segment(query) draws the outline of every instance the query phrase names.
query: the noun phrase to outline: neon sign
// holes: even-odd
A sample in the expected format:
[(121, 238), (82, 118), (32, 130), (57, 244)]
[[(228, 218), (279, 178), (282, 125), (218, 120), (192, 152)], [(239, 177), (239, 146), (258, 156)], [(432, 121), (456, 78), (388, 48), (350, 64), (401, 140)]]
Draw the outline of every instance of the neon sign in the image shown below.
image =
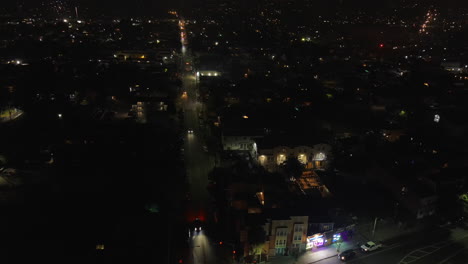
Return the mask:
[(306, 249), (310, 249), (314, 247), (319, 247), (324, 245), (324, 242), (325, 240), (322, 234), (315, 234), (315, 235), (307, 237), (307, 240)]
[(341, 234), (337, 233), (339, 234), (334, 234), (332, 240), (333, 243), (338, 242), (341, 238)]

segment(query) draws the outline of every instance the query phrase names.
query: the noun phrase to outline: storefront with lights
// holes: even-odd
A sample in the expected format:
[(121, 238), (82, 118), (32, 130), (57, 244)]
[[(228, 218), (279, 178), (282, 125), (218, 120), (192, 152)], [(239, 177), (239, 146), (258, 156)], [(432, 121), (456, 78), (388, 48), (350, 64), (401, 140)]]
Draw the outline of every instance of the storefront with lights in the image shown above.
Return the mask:
[(306, 249), (307, 250), (324, 246), (326, 241), (325, 235), (320, 233), (312, 236), (308, 236), (307, 238)]

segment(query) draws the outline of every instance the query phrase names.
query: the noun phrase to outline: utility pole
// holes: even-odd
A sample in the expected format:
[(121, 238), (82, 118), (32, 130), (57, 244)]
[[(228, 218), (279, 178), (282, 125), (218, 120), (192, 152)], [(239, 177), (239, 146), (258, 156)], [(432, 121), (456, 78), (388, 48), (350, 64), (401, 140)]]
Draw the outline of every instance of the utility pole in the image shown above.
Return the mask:
[(75, 11), (76, 19), (79, 19), (78, 11), (78, 7), (75, 7)]
[(375, 232), (377, 223), (378, 217), (375, 217), (373, 228), (372, 232), (372, 236), (374, 239), (375, 236)]
[(171, 228), (170, 215), (168, 212), (167, 216), (168, 220), (168, 248), (167, 263), (170, 264), (171, 264)]

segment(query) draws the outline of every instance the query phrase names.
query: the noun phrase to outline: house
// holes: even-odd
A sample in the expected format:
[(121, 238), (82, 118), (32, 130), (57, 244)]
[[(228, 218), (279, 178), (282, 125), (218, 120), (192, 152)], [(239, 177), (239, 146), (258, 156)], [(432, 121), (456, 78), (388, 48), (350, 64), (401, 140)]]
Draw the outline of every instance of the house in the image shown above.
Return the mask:
[(267, 171), (273, 172), (277, 171), (280, 165), (290, 156), (296, 157), (307, 169), (327, 169), (331, 160), (332, 149), (330, 145), (326, 144), (316, 144), (311, 146), (301, 145), (293, 147), (285, 146), (281, 146), (281, 145), (270, 148), (265, 147), (259, 143), (258, 150), (258, 163), (264, 167)]
[(222, 145), (224, 151), (248, 151), (251, 157), (256, 159), (258, 152), (257, 146), (256, 139), (260, 138), (263, 136), (249, 133), (235, 133), (235, 131), (231, 131), (227, 133), (223, 133), (222, 138)]

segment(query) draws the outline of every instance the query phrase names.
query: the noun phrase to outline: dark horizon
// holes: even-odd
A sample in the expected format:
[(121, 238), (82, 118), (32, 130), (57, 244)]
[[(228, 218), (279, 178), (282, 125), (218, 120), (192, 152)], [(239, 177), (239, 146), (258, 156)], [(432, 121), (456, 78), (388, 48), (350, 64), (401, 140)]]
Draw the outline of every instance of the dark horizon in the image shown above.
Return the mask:
[(0, 252), (7, 263), (51, 262), (92, 263), (237, 264), (339, 264), (343, 263), (380, 264), (410, 263), (415, 264), (465, 263), (468, 258), (468, 83), (468, 0), (61, 0), (5, 0), (0, 7), (0, 222)]
[[(212, 3), (223, 2), (220, 0), (128, 0), (102, 0), (98, 1), (90, 0), (64, 0), (63, 2), (71, 6), (78, 6), (86, 10), (92, 15), (137, 15), (150, 16), (154, 14), (160, 15), (170, 9), (181, 9), (195, 7), (201, 7), (207, 3)], [(296, 0), (295, 3), (312, 2), (318, 9), (355, 10), (382, 11), (407, 3), (418, 2), (414, 0), (384, 0), (380, 1), (370, 0), (330, 0), (326, 1), (322, 0), (309, 1), (303, 0)], [(47, 0), (43, 1), (27, 0), (5, 0), (0, 9), (5, 13), (15, 13), (18, 9), (18, 5), (22, 6), (23, 11), (40, 6), (44, 3), (52, 2)], [(430, 1), (426, 1), (422, 4), (426, 6), (433, 4), (443, 9), (465, 8), (468, 7), (468, 1), (454, 0), (434, 0)], [(245, 3), (250, 6), (253, 2), (261, 0), (252, 0)], [(287, 2), (283, 0), (275, 0), (272, 2)]]

